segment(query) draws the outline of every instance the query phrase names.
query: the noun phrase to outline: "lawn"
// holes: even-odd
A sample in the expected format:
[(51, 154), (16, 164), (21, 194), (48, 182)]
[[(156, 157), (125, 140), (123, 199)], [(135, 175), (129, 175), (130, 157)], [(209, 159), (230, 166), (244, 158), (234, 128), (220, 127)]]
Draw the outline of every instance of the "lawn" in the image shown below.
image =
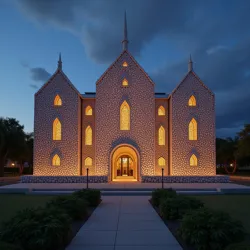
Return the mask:
[(248, 233), (250, 234), (250, 218), (249, 214), (250, 208), (250, 195), (218, 195), (214, 196), (197, 196), (195, 197), (203, 201), (207, 207), (227, 212), (234, 218), (241, 221), (243, 224)]
[(0, 194), (0, 226), (3, 221), (10, 219), (16, 212), (25, 208), (29, 208), (34, 207), (41, 206), (45, 205), (46, 202), (52, 198), (52, 196), (38, 195), (34, 195), (14, 194)]

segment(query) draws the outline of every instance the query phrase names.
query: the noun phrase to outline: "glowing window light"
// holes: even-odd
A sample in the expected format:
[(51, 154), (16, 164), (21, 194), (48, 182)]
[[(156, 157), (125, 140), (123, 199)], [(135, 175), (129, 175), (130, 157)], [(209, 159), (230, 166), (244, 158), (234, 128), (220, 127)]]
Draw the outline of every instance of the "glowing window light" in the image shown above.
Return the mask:
[(124, 61), (122, 65), (123, 67), (127, 67), (128, 65), (126, 61)]
[(53, 123), (53, 140), (61, 140), (61, 123), (58, 118), (56, 118)]
[(158, 144), (161, 145), (165, 145), (165, 128), (164, 130), (163, 126), (161, 126), (158, 131)]
[(59, 95), (56, 95), (55, 99), (54, 97), (54, 106), (62, 106), (62, 101)]
[(127, 87), (128, 85), (128, 81), (125, 77), (122, 82), (122, 86)]
[(92, 116), (93, 111), (91, 107), (92, 106), (87, 106), (85, 110), (85, 115), (90, 116)]
[(60, 158), (57, 154), (53, 156), (52, 163), (53, 166), (60, 166)]
[(164, 116), (165, 114), (165, 108), (162, 106), (161, 105), (158, 109), (158, 116)]
[(198, 161), (197, 157), (193, 154), (190, 158), (190, 166), (197, 166), (198, 165)]
[(189, 124), (189, 140), (197, 140), (197, 122), (193, 117)]
[(158, 165), (161, 166), (165, 166), (166, 165), (165, 160), (163, 157), (160, 157), (158, 160)]
[(124, 101), (121, 106), (120, 109), (120, 130), (130, 130), (130, 108), (127, 102), (125, 101)]
[(92, 166), (92, 161), (93, 163), (92, 158), (88, 157), (87, 157), (85, 160), (85, 166)]
[(85, 131), (85, 145), (92, 145), (92, 128), (89, 126), (88, 126)]
[(190, 106), (196, 106), (196, 99), (193, 94), (189, 99), (188, 104)]

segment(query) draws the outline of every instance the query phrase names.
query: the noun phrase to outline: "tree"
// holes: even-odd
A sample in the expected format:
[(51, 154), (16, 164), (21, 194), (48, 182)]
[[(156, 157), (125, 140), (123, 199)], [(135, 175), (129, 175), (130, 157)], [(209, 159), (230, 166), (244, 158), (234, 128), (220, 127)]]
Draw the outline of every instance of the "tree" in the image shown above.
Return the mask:
[(243, 129), (238, 133), (239, 139), (237, 154), (238, 157), (243, 158), (249, 158), (250, 156), (250, 124), (245, 124)]
[(18, 121), (16, 119), (12, 118), (0, 118), (0, 176), (4, 176), (4, 166), (8, 158), (15, 160), (20, 159), (24, 153), (26, 149), (26, 135), (24, 131), (24, 126), (20, 125)]

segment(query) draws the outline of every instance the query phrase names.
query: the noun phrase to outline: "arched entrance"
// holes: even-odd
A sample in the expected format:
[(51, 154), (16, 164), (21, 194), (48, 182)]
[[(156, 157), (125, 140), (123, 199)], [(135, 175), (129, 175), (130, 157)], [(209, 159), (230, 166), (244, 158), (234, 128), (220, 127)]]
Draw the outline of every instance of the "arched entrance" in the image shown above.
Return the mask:
[(129, 145), (120, 145), (113, 150), (111, 154), (111, 180), (114, 181), (137, 181), (139, 172), (138, 174), (139, 157), (138, 153), (135, 148)]

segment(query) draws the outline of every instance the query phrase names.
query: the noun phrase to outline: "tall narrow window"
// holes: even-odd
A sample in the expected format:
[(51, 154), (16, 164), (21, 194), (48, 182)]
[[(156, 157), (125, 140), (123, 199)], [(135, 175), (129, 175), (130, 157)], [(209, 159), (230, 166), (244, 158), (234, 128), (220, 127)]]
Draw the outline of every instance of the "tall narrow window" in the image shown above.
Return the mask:
[(122, 86), (126, 87), (127, 85), (128, 87), (128, 81), (125, 77), (122, 82)]
[(92, 158), (88, 157), (85, 159), (85, 166), (92, 166)]
[(158, 160), (158, 166), (165, 166), (166, 165), (165, 160), (163, 157), (160, 157)]
[(60, 158), (56, 153), (53, 157), (52, 161), (52, 165), (55, 166), (60, 166)]
[(56, 118), (53, 123), (53, 140), (61, 140), (61, 123), (58, 118)]
[(122, 65), (123, 67), (127, 67), (128, 65), (126, 61), (124, 61)]
[(165, 108), (162, 106), (161, 105), (158, 109), (158, 116), (164, 116), (165, 114)]
[(198, 161), (196, 155), (193, 154), (190, 158), (190, 166), (198, 166)]
[(189, 99), (188, 104), (190, 106), (196, 106), (196, 99), (193, 94)]
[(85, 145), (92, 145), (92, 128), (89, 126), (88, 126), (85, 131)]
[(85, 115), (90, 116), (92, 116), (92, 110), (91, 106), (87, 106), (85, 110)]
[(161, 145), (165, 145), (165, 128), (164, 130), (163, 126), (161, 126), (158, 131), (158, 144)]
[(121, 106), (120, 109), (120, 130), (130, 130), (130, 108), (127, 102), (125, 101), (124, 101)]
[(193, 117), (189, 124), (189, 140), (197, 140), (197, 122)]
[(59, 95), (56, 95), (55, 99), (54, 97), (54, 106), (62, 106), (62, 101)]

